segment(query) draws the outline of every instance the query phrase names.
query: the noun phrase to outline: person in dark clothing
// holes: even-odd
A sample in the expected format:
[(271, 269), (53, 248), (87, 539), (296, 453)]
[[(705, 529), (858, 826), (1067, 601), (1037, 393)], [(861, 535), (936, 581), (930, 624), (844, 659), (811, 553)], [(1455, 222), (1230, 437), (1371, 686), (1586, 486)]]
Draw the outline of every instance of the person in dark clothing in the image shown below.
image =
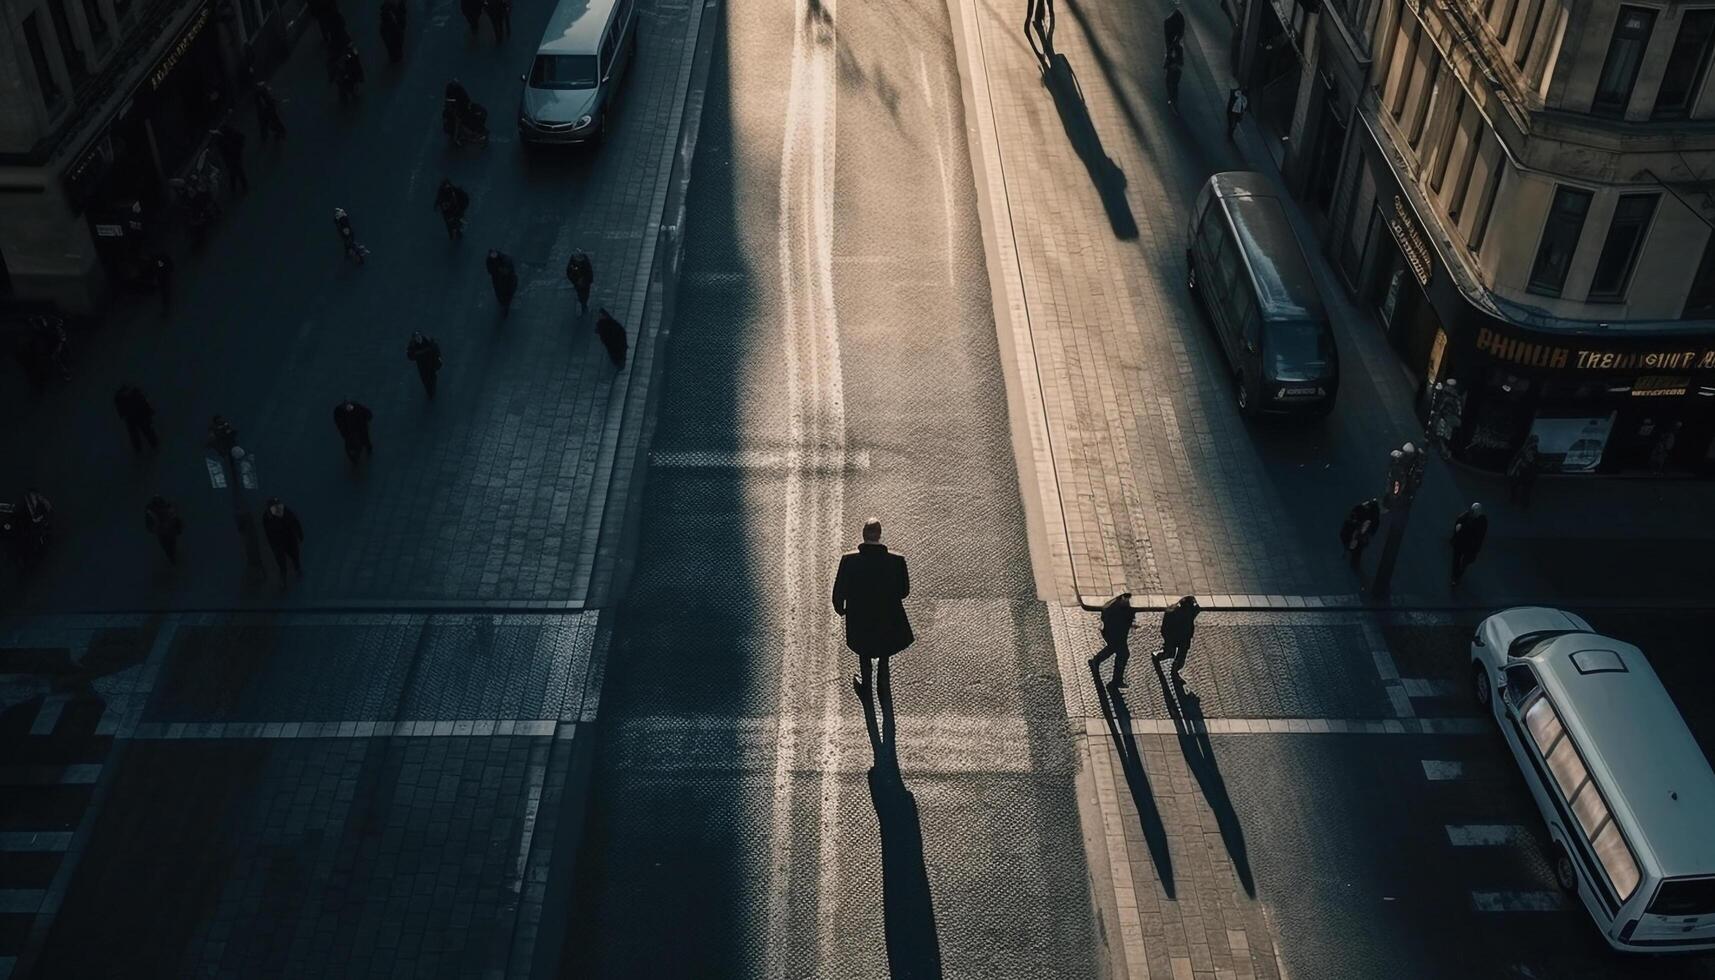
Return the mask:
[(1227, 135), (1229, 140), (1234, 140), (1236, 129), (1248, 107), (1248, 96), (1243, 88), (1236, 87), (1230, 90), (1229, 99), (1227, 106)]
[(438, 372), (443, 364), (442, 353), (437, 341), (418, 332), (413, 332), (406, 348), (406, 357), (415, 363), (423, 386), (428, 398), (433, 399), (436, 393)]
[(464, 222), (464, 217), (469, 205), (469, 196), (467, 192), (453, 183), (449, 178), (443, 178), (436, 195), (435, 206), (442, 216), (450, 239), (456, 240), (462, 237)]
[(504, 42), (510, 35), (511, 0), (484, 0), (484, 4), (495, 33), (497, 42)]
[(490, 249), (486, 261), (486, 266), (497, 299), (505, 316), (509, 314), (510, 306), (518, 284), (518, 276), (513, 261), (509, 255), (497, 249)]
[(469, 25), (471, 37), (476, 37), (479, 32), (484, 6), (484, 0), (460, 0), (460, 8)]
[(177, 511), (176, 506), (162, 496), (158, 495), (152, 497), (145, 507), (145, 528), (155, 536), (162, 550), (170, 562), (176, 564), (177, 542), (185, 524)]
[(1529, 506), (1534, 483), (1540, 471), (1539, 453), (1539, 437), (1533, 434), (1529, 436), (1510, 461), (1507, 471), (1510, 500), (1525, 508)]
[(1174, 677), (1179, 677), (1185, 662), (1194, 634), (1194, 620), (1201, 610), (1195, 596), (1184, 596), (1164, 613), (1160, 629), (1164, 646), (1157, 659), (1171, 661), (1171, 671)]
[(1457, 587), (1469, 565), (1475, 561), (1485, 540), (1488, 527), (1488, 519), (1480, 503), (1474, 503), (1456, 519), (1451, 537), (1452, 557), (1451, 586)]
[(844, 618), (845, 644), (859, 657), (860, 673), (852, 677), (853, 688), (862, 701), (871, 693), (872, 667), (876, 672), (877, 691), (883, 704), (891, 702), (889, 658), (910, 646), (915, 640), (903, 603), (910, 590), (907, 560), (903, 556), (889, 552), (880, 542), (882, 529), (879, 520), (872, 518), (865, 522), (859, 549), (841, 556), (832, 590), (832, 603), (836, 614)]
[(604, 308), (599, 310), (595, 329), (598, 337), (616, 368), (623, 368), (627, 356), (628, 342), (623, 326)]
[(302, 575), (300, 546), (304, 538), (302, 526), (296, 514), (276, 497), (270, 497), (267, 501), (262, 519), (264, 535), (278, 563), (283, 583), (288, 576), (288, 563), (298, 575)]
[(1129, 632), (1135, 628), (1136, 613), (1131, 604), (1131, 593), (1127, 591), (1114, 596), (1103, 605), (1100, 611), (1101, 624), (1100, 631), (1105, 645), (1089, 661), (1092, 670), (1099, 672), (1101, 662), (1111, 656), (1114, 660), (1113, 676), (1106, 686), (1112, 691), (1124, 691), (1128, 686), (1124, 677), (1129, 658)]
[(230, 459), (232, 449), (238, 445), (238, 434), (236, 428), (230, 422), (218, 414), (211, 419), (205, 444), (224, 460)]
[(279, 112), (279, 103), (266, 82), (258, 81), (253, 88), (253, 97), (257, 115), (261, 142), (266, 143), (271, 135), (283, 140), (286, 135), (286, 129)]
[(1340, 540), (1353, 568), (1360, 567), (1362, 553), (1378, 528), (1381, 515), (1379, 498), (1371, 498), (1354, 505), (1349, 512), (1340, 529)]
[(593, 264), (588, 255), (581, 250), (574, 250), (568, 261), (566, 269), (566, 277), (574, 287), (580, 303), (580, 315), (587, 314), (588, 303), (594, 277)]
[(153, 425), (154, 409), (140, 389), (133, 385), (123, 385), (117, 389), (114, 398), (115, 409), (126, 424), (128, 436), (135, 451), (141, 451), (145, 439), (153, 450), (159, 448), (159, 441)]
[(407, 24), (407, 9), (403, 0), (382, 0), (379, 17), (379, 29), (391, 63), (399, 63), (403, 57), (403, 47)]
[(1171, 47), (1168, 52), (1165, 67), (1165, 78), (1168, 96), (1167, 102), (1170, 106), (1176, 105), (1179, 87), (1182, 75), (1184, 54), (1182, 47)]
[(333, 417), (336, 427), (343, 439), (346, 454), (353, 464), (357, 463), (360, 456), (366, 453), (372, 457), (373, 451), (369, 428), (374, 413), (367, 407), (348, 396), (333, 409)]
[(236, 193), (242, 190), (248, 190), (248, 182), (243, 163), (243, 151), (246, 139), (243, 133), (229, 123), (225, 123), (211, 131), (211, 142), (219, 154), (227, 169), (229, 191)]
[(340, 236), (345, 258), (354, 259), (361, 267), (370, 251), (357, 240), (348, 213), (342, 208), (336, 208), (334, 218), (336, 226), (336, 230)]
[(1166, 50), (1170, 56), (1175, 50), (1180, 48), (1185, 33), (1186, 25), (1185, 18), (1180, 8), (1176, 4), (1172, 11), (1164, 21), (1163, 26)]
[(338, 87), (340, 102), (349, 103), (358, 98), (359, 88), (364, 80), (364, 75), (360, 56), (355, 44), (348, 44), (338, 59), (335, 81)]
[(163, 316), (170, 310), (173, 291), (173, 263), (170, 255), (163, 251), (156, 251), (150, 261), (150, 265), (153, 282), (161, 298), (161, 312)]

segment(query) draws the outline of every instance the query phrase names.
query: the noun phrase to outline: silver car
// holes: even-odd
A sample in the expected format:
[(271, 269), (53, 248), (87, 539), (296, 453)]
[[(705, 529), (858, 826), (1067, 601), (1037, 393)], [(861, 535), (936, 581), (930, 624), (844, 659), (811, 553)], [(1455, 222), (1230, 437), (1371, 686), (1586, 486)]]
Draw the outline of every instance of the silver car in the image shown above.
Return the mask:
[(529, 72), (522, 77), (524, 84), (518, 112), (519, 133), (527, 144), (570, 144), (600, 141), (605, 134), (615, 91), (636, 49), (635, 0), (562, 0), (552, 15)]

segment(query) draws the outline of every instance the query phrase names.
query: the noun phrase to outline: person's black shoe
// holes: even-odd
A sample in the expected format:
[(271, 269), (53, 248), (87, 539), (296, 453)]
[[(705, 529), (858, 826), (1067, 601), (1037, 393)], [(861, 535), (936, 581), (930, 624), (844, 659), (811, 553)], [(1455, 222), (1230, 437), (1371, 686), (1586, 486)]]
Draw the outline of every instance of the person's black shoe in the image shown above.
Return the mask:
[(851, 680), (853, 689), (861, 699), (865, 693), (865, 687), (860, 676), (854, 674)]

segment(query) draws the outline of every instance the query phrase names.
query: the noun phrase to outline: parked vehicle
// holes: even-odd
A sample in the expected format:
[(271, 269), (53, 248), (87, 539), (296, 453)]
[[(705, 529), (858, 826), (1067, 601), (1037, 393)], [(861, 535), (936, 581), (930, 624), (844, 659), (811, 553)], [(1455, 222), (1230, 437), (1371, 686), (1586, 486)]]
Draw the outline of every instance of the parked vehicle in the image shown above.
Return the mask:
[(1715, 772), (1642, 652), (1630, 644), (1595, 633), (1587, 622), (1572, 613), (1541, 607), (1520, 607), (1493, 614), (1480, 624), (1470, 642), (1475, 699), (1496, 719), (1547, 824), (1554, 874), (1562, 889), (1578, 896), (1613, 949), (1657, 952), (1715, 950)]
[(1235, 399), (1242, 415), (1251, 416), (1261, 412), (1302, 413), (1323, 416), (1332, 411), (1339, 382), (1339, 362), (1331, 327), (1308, 264), (1279, 197), (1261, 174), (1227, 171), (1210, 177), (1196, 199), (1189, 228), (1187, 285), (1206, 307), (1234, 376)]
[(599, 142), (605, 135), (616, 91), (637, 48), (636, 0), (560, 0), (551, 16), (529, 72), (521, 78), (524, 83), (518, 113), (519, 134), (526, 143), (561, 144)]

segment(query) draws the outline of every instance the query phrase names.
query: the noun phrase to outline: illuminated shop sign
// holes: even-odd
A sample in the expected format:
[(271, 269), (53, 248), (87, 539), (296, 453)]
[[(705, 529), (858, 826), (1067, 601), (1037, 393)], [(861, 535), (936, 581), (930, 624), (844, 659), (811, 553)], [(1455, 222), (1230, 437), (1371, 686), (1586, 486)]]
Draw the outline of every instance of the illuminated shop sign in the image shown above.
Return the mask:
[(1668, 396), (1680, 396), (1686, 394), (1690, 383), (1690, 378), (1685, 376), (1641, 376), (1632, 386), (1631, 395), (1635, 397)]
[(205, 3), (193, 14), (173, 46), (161, 60), (148, 77), (150, 91), (158, 91), (182, 60), (207, 24), (210, 14), (210, 7)]
[(1699, 347), (1630, 352), (1601, 351), (1534, 342), (1508, 337), (1489, 328), (1478, 328), (1475, 349), (1498, 360), (1528, 367), (1598, 371), (1656, 370), (1665, 371), (1715, 370), (1715, 348)]
[(1402, 196), (1396, 194), (1393, 199), (1393, 213), (1387, 220), (1390, 229), (1399, 245), (1406, 262), (1421, 285), (1427, 286), (1432, 278), (1434, 268), (1433, 251), (1427, 238)]

